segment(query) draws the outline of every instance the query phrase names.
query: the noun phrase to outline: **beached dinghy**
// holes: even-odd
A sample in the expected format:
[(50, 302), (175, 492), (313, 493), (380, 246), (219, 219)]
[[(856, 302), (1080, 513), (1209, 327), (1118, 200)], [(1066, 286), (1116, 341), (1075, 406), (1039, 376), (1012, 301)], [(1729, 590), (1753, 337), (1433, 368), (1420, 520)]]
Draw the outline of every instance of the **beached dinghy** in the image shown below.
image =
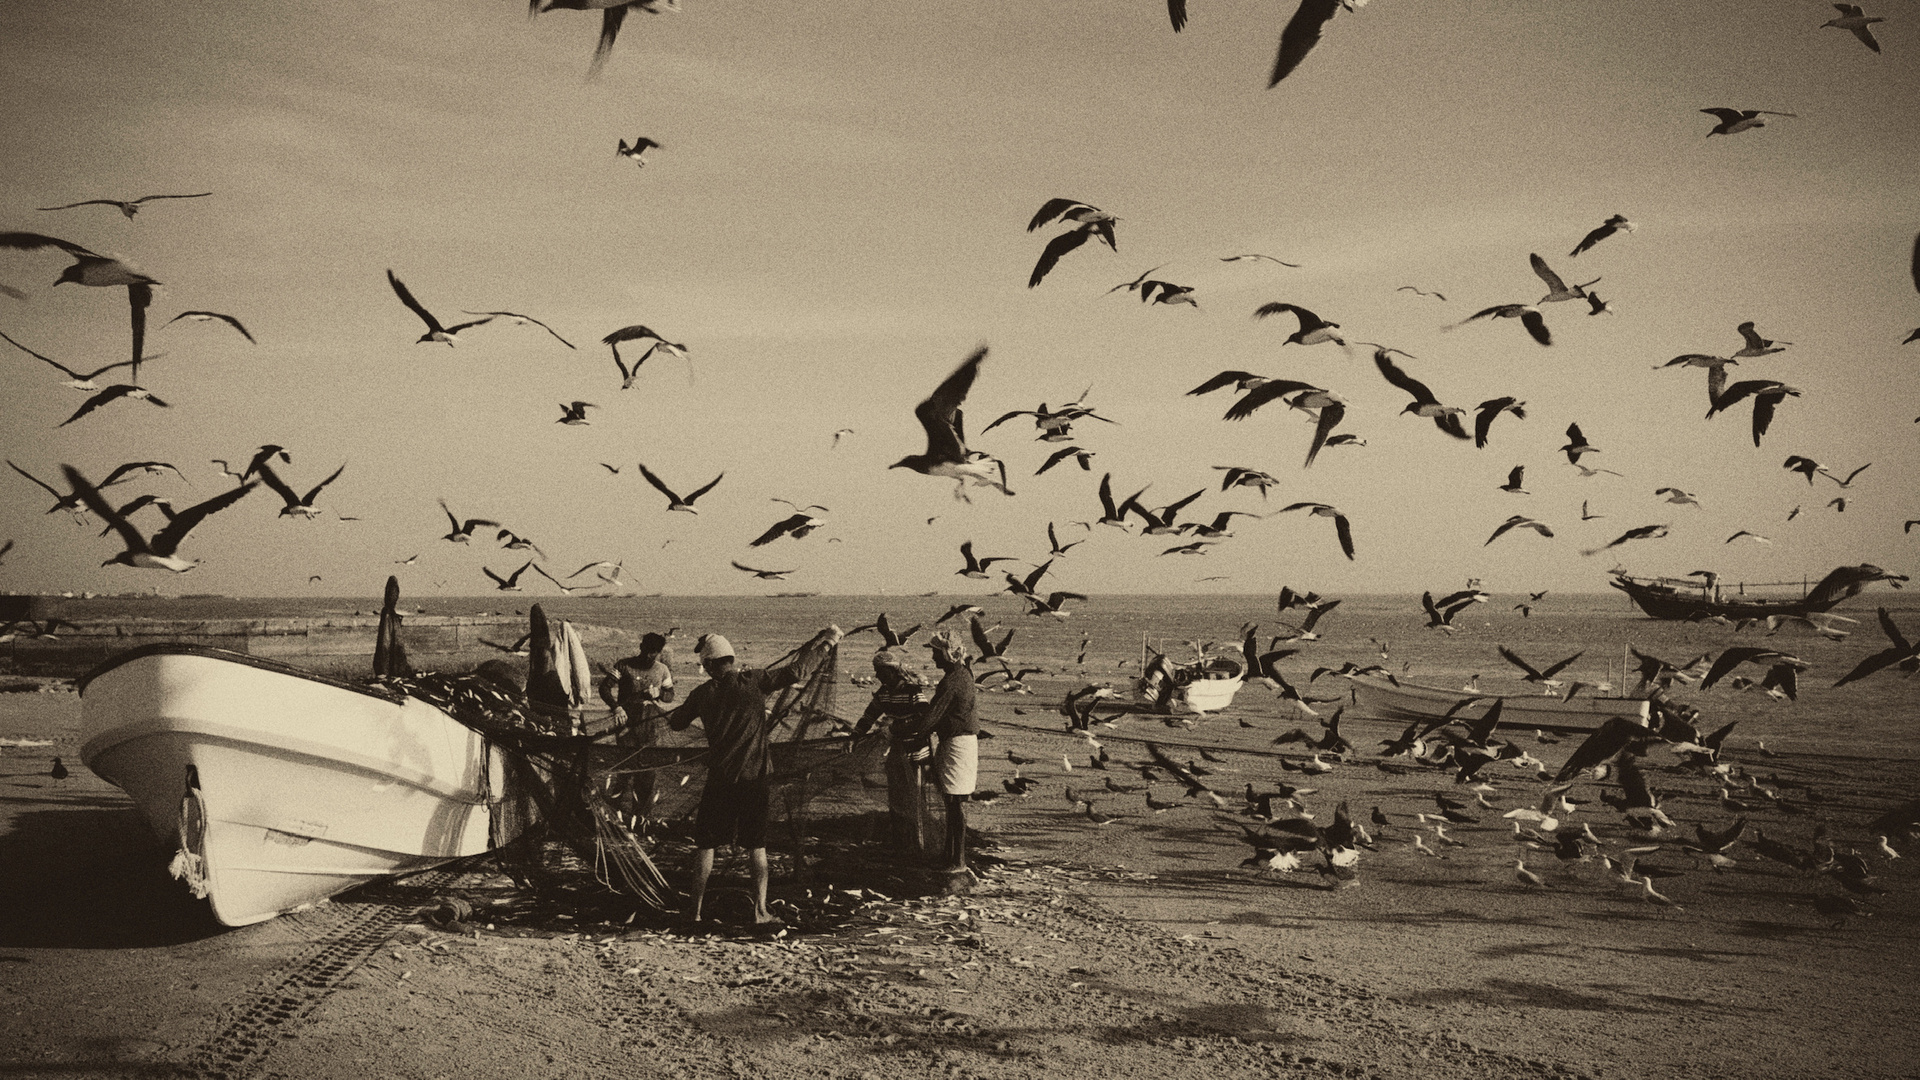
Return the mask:
[(172, 868), (226, 926), (248, 925), (326, 898), (378, 877), (421, 870), (448, 860), (481, 853), (512, 837), (494, 835), (492, 808), (501, 802), (507, 772), (501, 751), (473, 730), (419, 699), (321, 676), (271, 660), (200, 646), (164, 643), (137, 648), (108, 661), (82, 681), (83, 761), (100, 777), (128, 792), (160, 842), (176, 850)]
[(1217, 654), (1189, 663), (1148, 664), (1148, 674), (1135, 680), (1134, 688), (1136, 704), (1145, 710), (1159, 714), (1182, 715), (1202, 714), (1221, 711), (1229, 707), (1243, 683), (1244, 665), (1229, 655)]
[(1536, 694), (1493, 695), (1419, 685), (1383, 675), (1356, 673), (1345, 676), (1351, 684), (1356, 714), (1365, 718), (1402, 724), (1453, 717), (1468, 721), (1479, 718), (1498, 699), (1502, 709), (1498, 729), (1540, 729), (1563, 733), (1593, 732), (1608, 719), (1617, 716), (1648, 725), (1651, 705), (1643, 698), (1579, 695), (1565, 701), (1558, 695)]

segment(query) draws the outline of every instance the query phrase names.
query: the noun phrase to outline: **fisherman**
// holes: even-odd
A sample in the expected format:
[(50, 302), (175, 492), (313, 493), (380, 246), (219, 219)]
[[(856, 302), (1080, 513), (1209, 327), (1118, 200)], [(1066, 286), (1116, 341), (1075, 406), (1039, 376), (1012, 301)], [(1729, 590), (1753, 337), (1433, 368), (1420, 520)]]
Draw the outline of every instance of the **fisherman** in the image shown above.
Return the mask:
[(927, 643), (935, 663), (943, 673), (919, 730), (939, 739), (932, 766), (933, 777), (946, 802), (946, 834), (943, 848), (944, 872), (955, 875), (967, 873), (965, 807), (975, 789), (977, 777), (977, 753), (978, 731), (975, 685), (966, 650), (950, 629), (935, 633)]
[(932, 757), (931, 742), (920, 728), (928, 705), (923, 682), (917, 673), (906, 669), (899, 654), (886, 647), (875, 653), (872, 661), (878, 686), (867, 708), (853, 729), (854, 738), (862, 736), (884, 719), (890, 739), (886, 765), (889, 800), (889, 835), (894, 847), (920, 854), (926, 849), (923, 835), (925, 770)]
[(696, 850), (689, 914), (695, 923), (702, 921), (704, 897), (717, 846), (725, 844), (748, 849), (754, 888), (753, 925), (762, 932), (777, 932), (783, 925), (767, 908), (769, 870), (767, 848), (771, 762), (769, 694), (807, 680), (845, 635), (838, 626), (829, 626), (800, 647), (786, 664), (764, 669), (739, 667), (731, 644), (719, 634), (703, 635), (695, 649), (710, 680), (694, 688), (683, 705), (667, 716), (673, 731), (684, 731), (696, 720), (700, 721), (710, 748), (705, 786), (694, 820)]
[(635, 770), (627, 773), (615, 791), (637, 818), (649, 815), (656, 800), (655, 771), (638, 763), (639, 752), (658, 743), (663, 703), (672, 703), (675, 693), (671, 670), (663, 655), (667, 642), (663, 635), (649, 632), (642, 639), (639, 654), (617, 661), (598, 686), (600, 696), (614, 711), (615, 743), (629, 753), (621, 768)]

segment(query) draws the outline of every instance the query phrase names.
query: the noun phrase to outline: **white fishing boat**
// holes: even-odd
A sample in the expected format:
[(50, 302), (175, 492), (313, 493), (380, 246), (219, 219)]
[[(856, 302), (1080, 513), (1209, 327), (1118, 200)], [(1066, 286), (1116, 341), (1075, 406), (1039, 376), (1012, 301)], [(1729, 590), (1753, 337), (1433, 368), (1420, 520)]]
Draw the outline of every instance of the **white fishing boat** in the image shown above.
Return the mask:
[(1424, 686), (1378, 674), (1347, 674), (1356, 713), (1366, 718), (1402, 724), (1435, 720), (1450, 716), (1469, 721), (1482, 717), (1497, 699), (1501, 704), (1501, 719), (1495, 727), (1509, 729), (1539, 729), (1562, 733), (1592, 732), (1612, 717), (1623, 717), (1645, 726), (1650, 722), (1650, 705), (1647, 699), (1579, 694), (1566, 701), (1556, 694), (1482, 694), (1464, 690)]
[(160, 842), (176, 851), (171, 868), (226, 926), (248, 925), (311, 904), (381, 876), (419, 871), (445, 861), (484, 852), (512, 837), (494, 835), (493, 814), (507, 787), (505, 761), (483, 736), (424, 701), (307, 672), (279, 662), (202, 646), (167, 644), (139, 647), (108, 661), (82, 681), (83, 761), (94, 773), (127, 792)]
[(1134, 681), (1135, 702), (1145, 710), (1160, 714), (1179, 715), (1202, 714), (1221, 711), (1230, 706), (1243, 683), (1244, 667), (1240, 661), (1229, 655), (1217, 654), (1189, 663), (1181, 664), (1169, 662), (1161, 669), (1150, 668), (1148, 674)]

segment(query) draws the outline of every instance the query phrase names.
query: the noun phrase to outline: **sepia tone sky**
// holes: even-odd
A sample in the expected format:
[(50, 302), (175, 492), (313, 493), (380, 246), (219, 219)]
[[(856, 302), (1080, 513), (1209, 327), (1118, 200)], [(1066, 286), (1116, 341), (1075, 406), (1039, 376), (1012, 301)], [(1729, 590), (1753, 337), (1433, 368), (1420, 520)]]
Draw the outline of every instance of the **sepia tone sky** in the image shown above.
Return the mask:
[[(1862, 561), (1911, 572), (1920, 432), (1920, 300), (1908, 271), (1920, 214), (1920, 4), (1882, 0), (1878, 55), (1836, 28), (1827, 3), (1377, 3), (1336, 15), (1315, 52), (1274, 90), (1265, 81), (1291, 4), (1196, 0), (1180, 35), (1154, 0), (989, 6), (688, 0), (678, 14), (632, 13), (603, 71), (587, 78), (598, 13), (527, 14), (514, 0), (343, 0), (325, 5), (21, 3), (0, 11), (0, 230), (36, 231), (126, 257), (160, 280), (140, 382), (172, 407), (123, 400), (59, 428), (85, 397), (39, 361), (0, 342), (0, 455), (51, 483), (65, 462), (98, 479), (124, 460), (167, 460), (186, 473), (110, 489), (115, 504), (148, 490), (186, 505), (224, 489), (213, 457), (238, 462), (269, 441), (290, 449), (285, 478), (303, 492), (345, 462), (313, 522), (281, 518), (263, 490), (196, 528), (180, 551), (204, 563), (186, 575), (97, 565), (118, 551), (9, 469), (0, 474), (0, 589), (371, 596), (391, 571), (412, 594), (480, 594), (524, 559), (487, 541), (450, 545), (437, 498), (536, 540), (557, 576), (598, 558), (623, 561), (636, 591), (682, 593), (987, 591), (955, 573), (964, 539), (980, 554), (1044, 560), (1047, 522), (1081, 545), (1056, 564), (1047, 586), (1088, 592), (1445, 591), (1476, 577), (1495, 590), (1601, 590), (1609, 567), (1774, 581)], [(83, 371), (127, 356), (124, 292), (61, 285), (62, 253), (0, 250), (0, 331)], [(965, 408), (971, 445), (1007, 461), (1012, 498), (886, 467), (924, 444), (911, 409), (978, 344), (991, 349)], [(1342, 559), (1329, 521), (1297, 513), (1234, 520), (1234, 536), (1197, 557), (1159, 554), (1185, 539), (1086, 529), (1107, 471), (1154, 507), (1206, 488), (1182, 520), (1319, 500), (1350, 516), (1358, 558)], [(1501, 416), (1484, 451), (1445, 437), (1376, 372), (1367, 347), (1284, 345), (1293, 319), (1250, 317), (1268, 301), (1293, 302), (1340, 324), (1348, 340), (1383, 343), (1446, 404), (1524, 398), (1528, 419)], [(1236, 424), (1221, 420), (1232, 395), (1184, 393), (1224, 368), (1303, 380), (1341, 394), (1363, 447), (1333, 447), (1303, 470), (1312, 420), (1277, 403)], [(1743, 320), (1792, 347), (1727, 370), (1796, 386), (1756, 450), (1746, 402), (1709, 421), (1702, 371), (1654, 369), (1682, 352), (1732, 353)], [(1024, 230), (1035, 209), (1061, 195), (1116, 213), (1118, 252), (1083, 246), (1031, 290), (1026, 278), (1053, 228)], [(1545, 305), (1556, 344), (1541, 348), (1508, 319), (1441, 330), (1486, 306), (1539, 298), (1530, 252), (1615, 305), (1600, 317), (1578, 302)], [(1075, 427), (1094, 464), (1031, 475), (1052, 449), (1023, 417), (984, 432), (1004, 412), (1073, 400), (1116, 422)], [(577, 346), (498, 321), (436, 346), (385, 283), (390, 267), (444, 323), (492, 309), (536, 316)], [(656, 355), (624, 392), (602, 335), (636, 322), (688, 347), (687, 361)], [(1114, 286), (1148, 270), (1195, 291), (1199, 307), (1148, 306)], [(775, 498), (832, 508), (812, 536), (747, 547), (787, 511)], [(671, 513), (634, 467), (641, 460), (683, 493), (726, 473), (695, 514)], [(1715, 106), (1789, 111), (1757, 130), (1707, 138)], [(81, 199), (207, 192), (210, 198), (150, 202), (130, 221), (110, 206), (36, 210)], [(1581, 478), (1558, 450), (1572, 421), (1602, 450), (1585, 463), (1624, 473)], [(1218, 489), (1223, 464), (1263, 468), (1281, 481), (1269, 496)], [(1860, 476), (1849, 489), (1782, 469), (1793, 453)], [(1638, 225), (1571, 259), (1575, 243), (1614, 212)], [(260, 344), (217, 324), (165, 321), (190, 308), (236, 315)], [(1585, 556), (1628, 529), (1660, 523), (1671, 535)], [(613, 151), (638, 134), (662, 143), (639, 169)], [(1513, 513), (1548, 523), (1552, 540), (1522, 529), (1482, 544)], [(776, 586), (733, 570), (731, 561), (797, 572)], [(585, 427), (554, 422), (573, 400), (593, 402)], [(1694, 494), (1698, 508), (1654, 496), (1669, 485)], [(1497, 489), (1523, 463), (1527, 496)], [(1253, 251), (1302, 265), (1221, 261)]]

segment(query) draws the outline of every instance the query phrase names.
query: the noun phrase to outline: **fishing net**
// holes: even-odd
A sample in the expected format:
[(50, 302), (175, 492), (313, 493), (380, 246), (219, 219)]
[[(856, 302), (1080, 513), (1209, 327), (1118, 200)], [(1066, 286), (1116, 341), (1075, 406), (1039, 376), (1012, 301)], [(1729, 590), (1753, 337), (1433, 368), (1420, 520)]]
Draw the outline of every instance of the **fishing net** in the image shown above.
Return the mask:
[[(493, 833), (501, 867), (518, 880), (535, 883), (549, 868), (548, 841), (556, 841), (606, 886), (658, 910), (672, 908), (673, 892), (649, 851), (691, 836), (692, 817), (705, 786), (708, 748), (698, 732), (669, 732), (659, 714), (615, 720), (620, 714), (533, 701), (501, 675), (422, 673), (383, 677), (379, 683), (437, 706), (505, 752), (506, 782), (494, 806)], [(875, 732), (855, 738), (838, 701), (839, 667), (835, 648), (805, 682), (784, 689), (770, 700), (772, 811), (769, 846), (792, 855), (795, 865), (805, 865), (810, 840), (829, 826), (864, 823), (869, 833), (886, 812), (886, 734)]]

